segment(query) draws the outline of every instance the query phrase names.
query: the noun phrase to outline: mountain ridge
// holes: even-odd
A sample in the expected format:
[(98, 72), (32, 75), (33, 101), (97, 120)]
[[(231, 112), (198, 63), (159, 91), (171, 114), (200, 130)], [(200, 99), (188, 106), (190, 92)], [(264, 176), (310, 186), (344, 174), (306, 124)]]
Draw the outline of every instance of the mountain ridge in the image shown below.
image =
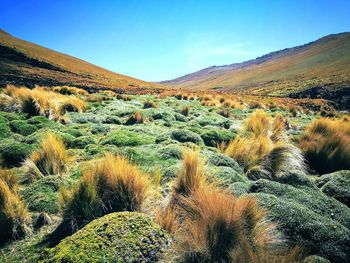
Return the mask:
[(288, 96), (295, 96), (300, 93), (305, 95), (305, 91), (317, 87), (336, 89), (341, 88), (341, 89), (350, 87), (350, 32), (343, 32), (341, 33), (328, 35), (314, 41), (298, 46), (284, 49), (272, 52), (247, 61), (220, 66), (213, 66), (170, 80), (159, 82), (162, 84), (184, 89), (193, 90), (203, 90), (212, 89), (229, 92), (241, 92), (259, 95)]

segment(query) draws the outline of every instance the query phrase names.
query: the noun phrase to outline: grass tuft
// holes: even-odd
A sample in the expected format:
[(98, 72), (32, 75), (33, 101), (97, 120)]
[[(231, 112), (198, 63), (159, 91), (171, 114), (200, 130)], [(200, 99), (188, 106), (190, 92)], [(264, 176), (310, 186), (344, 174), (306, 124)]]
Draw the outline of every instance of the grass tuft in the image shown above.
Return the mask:
[(326, 118), (322, 118), (315, 121), (309, 126), (307, 127), (306, 132), (301, 138), (299, 144), (300, 149), (302, 150), (304, 154), (310, 169), (320, 174), (328, 173), (339, 170), (350, 170), (350, 123), (345, 119), (336, 119), (334, 120)]
[(60, 201), (63, 211), (63, 220), (61, 224), (48, 239), (54, 244), (66, 236), (76, 231), (93, 220), (102, 216), (113, 212), (130, 211), (141, 211), (142, 204), (145, 199), (149, 185), (148, 177), (144, 174), (135, 166), (131, 164), (123, 157), (110, 154), (106, 154), (104, 158), (96, 161), (89, 169), (85, 171), (81, 180), (76, 186), (68, 190), (62, 190), (61, 201)]
[(25, 160), (25, 164), (29, 171), (29, 173), (33, 178), (38, 177), (50, 175), (59, 175), (64, 173), (67, 169), (67, 165), (70, 163), (71, 159), (68, 155), (64, 144), (62, 140), (59, 136), (52, 133), (47, 133), (46, 137), (42, 141), (39, 149), (31, 153), (29, 157)]
[(29, 232), (28, 228), (29, 218), (27, 210), (25, 205), (20, 198), (17, 191), (17, 185), (12, 174), (8, 171), (4, 170), (0, 170), (0, 244), (4, 243), (11, 239), (18, 239), (24, 236)]

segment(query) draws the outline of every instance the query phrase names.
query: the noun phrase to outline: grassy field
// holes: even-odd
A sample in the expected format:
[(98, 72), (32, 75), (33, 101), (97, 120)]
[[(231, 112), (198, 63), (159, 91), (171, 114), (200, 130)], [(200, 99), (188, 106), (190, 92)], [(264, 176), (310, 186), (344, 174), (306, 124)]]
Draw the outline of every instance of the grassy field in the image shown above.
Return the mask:
[(0, 205), (1, 242), (0, 257), (3, 262), (257, 262), (348, 262), (350, 253), (350, 182), (349, 115), (340, 114), (323, 100), (289, 99), (250, 96), (223, 96), (218, 93), (178, 93), (166, 92), (148, 95), (125, 95), (107, 91), (92, 93), (69, 87), (22, 89), (19, 97), (17, 87), (9, 87), (0, 93), (0, 154), (1, 158)]

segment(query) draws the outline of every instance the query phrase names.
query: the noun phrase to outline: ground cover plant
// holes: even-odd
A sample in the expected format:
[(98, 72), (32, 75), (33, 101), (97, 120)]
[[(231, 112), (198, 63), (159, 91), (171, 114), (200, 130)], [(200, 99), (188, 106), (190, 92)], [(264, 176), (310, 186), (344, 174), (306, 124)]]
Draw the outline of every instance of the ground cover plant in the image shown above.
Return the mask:
[(167, 90), (158, 94), (121, 94), (109, 91), (93, 92), (73, 87), (41, 87), (29, 88), (9, 86), (0, 92), (0, 203), (1, 245), (0, 259), (6, 262), (69, 262), (86, 261), (88, 257), (104, 261), (119, 255), (122, 259), (128, 252), (136, 261), (154, 262), (348, 262), (350, 253), (349, 160), (349, 116), (334, 109), (322, 100), (275, 98), (231, 94), (226, 96), (218, 92), (183, 92)]

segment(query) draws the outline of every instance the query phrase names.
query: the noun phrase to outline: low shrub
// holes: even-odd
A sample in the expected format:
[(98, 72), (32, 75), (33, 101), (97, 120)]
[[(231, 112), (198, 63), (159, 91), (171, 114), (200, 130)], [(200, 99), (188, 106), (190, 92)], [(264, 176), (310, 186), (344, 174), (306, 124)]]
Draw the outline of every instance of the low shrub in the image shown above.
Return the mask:
[(201, 134), (201, 138), (203, 139), (204, 143), (206, 146), (217, 147), (218, 145), (223, 143), (226, 144), (233, 139), (234, 135), (233, 133), (228, 131), (222, 130), (207, 130)]
[(184, 106), (186, 107), (183, 107), (180, 111), (181, 114), (185, 116), (188, 116), (190, 111), (190, 108), (188, 106)]
[(64, 262), (68, 263), (81, 262), (158, 262), (162, 256), (162, 252), (169, 247), (170, 239), (168, 234), (155, 224), (152, 219), (143, 214), (134, 212), (121, 212), (119, 213), (113, 213), (97, 219), (90, 223), (78, 232), (65, 239), (54, 248), (47, 250), (47, 254), (43, 255), (43, 262), (47, 263)]

